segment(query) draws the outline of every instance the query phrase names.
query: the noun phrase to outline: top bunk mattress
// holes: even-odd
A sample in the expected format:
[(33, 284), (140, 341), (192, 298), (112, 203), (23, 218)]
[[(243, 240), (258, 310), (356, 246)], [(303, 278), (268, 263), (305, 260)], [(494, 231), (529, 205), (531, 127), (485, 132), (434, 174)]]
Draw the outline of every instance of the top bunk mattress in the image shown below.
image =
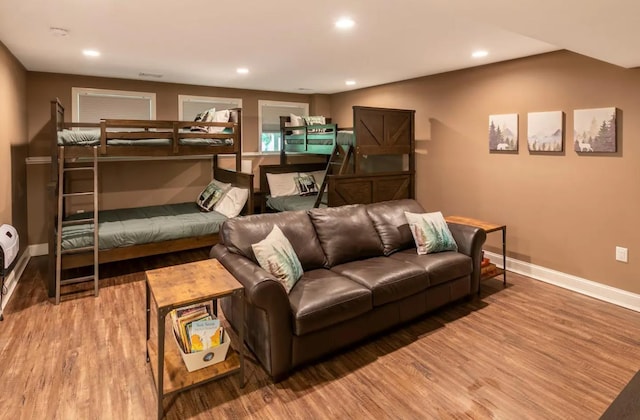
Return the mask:
[[(306, 137), (306, 141), (308, 145), (334, 145), (334, 136), (337, 144), (344, 145), (355, 145), (355, 137), (353, 131), (339, 131), (336, 133), (332, 132), (328, 133), (309, 133)], [(305, 134), (293, 134), (286, 136), (285, 140), (287, 144), (304, 144), (305, 140)]]
[[(100, 144), (101, 130), (66, 130), (58, 131), (57, 141), (58, 145), (63, 146), (71, 145), (78, 146), (96, 146)], [(111, 139), (107, 140), (107, 145), (116, 146), (171, 146), (171, 140), (166, 138), (161, 138), (157, 139)], [(212, 145), (233, 145), (233, 139), (199, 138), (180, 138), (178, 142), (181, 145), (203, 146)], [(187, 130), (180, 130), (180, 133), (194, 133), (193, 131)]]
[[(193, 202), (124, 209), (106, 210), (99, 212), (99, 249), (107, 249), (159, 242), (177, 239), (202, 236), (217, 233), (221, 225), (227, 218), (216, 211), (204, 212)], [(62, 236), (62, 250), (93, 246), (93, 232), (91, 223), (72, 225), (63, 227)], [(66, 220), (79, 220), (93, 217), (91, 212), (71, 216)]]

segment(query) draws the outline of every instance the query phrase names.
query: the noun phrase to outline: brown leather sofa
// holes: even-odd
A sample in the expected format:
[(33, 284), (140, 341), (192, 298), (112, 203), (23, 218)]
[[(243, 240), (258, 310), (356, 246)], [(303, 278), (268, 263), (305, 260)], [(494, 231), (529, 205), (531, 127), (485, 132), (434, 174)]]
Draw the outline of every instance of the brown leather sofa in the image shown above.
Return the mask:
[[(423, 209), (415, 200), (398, 200), (379, 203), (246, 216), (227, 220), (220, 229), (220, 243), (212, 248), (210, 256), (219, 260), (245, 287), (247, 343), (266, 370), (277, 381), (283, 379), (296, 367), (423, 314), (448, 303), (476, 293), (479, 287), (481, 248), (486, 238), (484, 231), (466, 225), (448, 224), (460, 251), (418, 255), (404, 212), (422, 213)], [(250, 245), (264, 239), (274, 226), (278, 225), (293, 246), (305, 271), (288, 295), (283, 286), (257, 264)], [(221, 304), (225, 316), (236, 329), (241, 306), (237, 300), (226, 298)]]

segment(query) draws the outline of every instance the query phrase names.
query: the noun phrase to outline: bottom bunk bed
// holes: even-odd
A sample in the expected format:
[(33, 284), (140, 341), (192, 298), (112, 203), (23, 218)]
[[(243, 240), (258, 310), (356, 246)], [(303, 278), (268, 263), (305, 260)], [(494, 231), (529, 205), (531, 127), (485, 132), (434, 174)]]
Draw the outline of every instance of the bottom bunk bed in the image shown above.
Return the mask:
[[(98, 212), (98, 263), (105, 263), (211, 246), (218, 242), (218, 232), (221, 225), (228, 217), (216, 211), (204, 211), (194, 202), (121, 209), (102, 210)], [(93, 225), (82, 221), (93, 217), (91, 212), (68, 216), (65, 220), (74, 223), (63, 228), (61, 238), (61, 270), (94, 265), (94, 252), (73, 252), (93, 245)], [(251, 213), (254, 207), (253, 198), (253, 175), (221, 169), (216, 166), (214, 170), (214, 179), (242, 190), (239, 195), (231, 197), (226, 201), (240, 208), (244, 214)], [(57, 235), (54, 227), (50, 227), (51, 236), (49, 241), (50, 271), (48, 282), (49, 297), (53, 297), (55, 293), (55, 260)], [(56, 187), (55, 183), (50, 183), (51, 205), (55, 206)], [(246, 203), (241, 200), (246, 196)]]
[[(321, 185), (326, 172), (327, 163), (302, 163), (300, 164), (266, 165), (260, 165), (260, 189), (263, 199), (261, 205), (261, 212), (276, 212), (302, 210), (313, 208), (317, 198), (317, 194), (309, 194), (301, 193), (296, 184), (295, 179), (302, 174), (308, 174), (312, 176), (317, 186)], [(325, 196), (322, 201), (327, 202)]]
[[(321, 201), (326, 204), (320, 207), (328, 206), (332, 207), (353, 204), (362, 204), (407, 198), (414, 198), (413, 189), (413, 173), (406, 171), (397, 171), (380, 173), (331, 175), (327, 176), (327, 188)], [(302, 174), (308, 174), (313, 175), (318, 186), (320, 186), (325, 175), (326, 164), (320, 163), (273, 165), (260, 165), (260, 191), (264, 193), (261, 208), (262, 212), (275, 212), (312, 209), (316, 201), (317, 195), (302, 195), (296, 187), (294, 179)]]

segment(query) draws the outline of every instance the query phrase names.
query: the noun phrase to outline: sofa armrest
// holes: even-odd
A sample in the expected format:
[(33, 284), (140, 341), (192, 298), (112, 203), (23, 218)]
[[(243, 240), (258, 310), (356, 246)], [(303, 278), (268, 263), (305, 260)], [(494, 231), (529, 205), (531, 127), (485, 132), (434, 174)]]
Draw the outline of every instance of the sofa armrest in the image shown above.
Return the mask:
[[(256, 355), (274, 378), (282, 376), (291, 369), (292, 333), (292, 316), (288, 296), (283, 286), (278, 282), (266, 271), (246, 257), (230, 252), (224, 245), (218, 244), (211, 249), (210, 257), (218, 259), (225, 268), (244, 286), (245, 293), (246, 311), (246, 323), (245, 327), (247, 342)], [(240, 309), (233, 306), (234, 300), (223, 302), (222, 307), (228, 321), (237, 329), (237, 321), (238, 317), (233, 315)]]
[(448, 223), (448, 226), (458, 246), (458, 251), (472, 258), (473, 270), (471, 280), (471, 292), (476, 294), (479, 290), (482, 255), (482, 247), (486, 239), (486, 234), (484, 230), (476, 227), (455, 223)]

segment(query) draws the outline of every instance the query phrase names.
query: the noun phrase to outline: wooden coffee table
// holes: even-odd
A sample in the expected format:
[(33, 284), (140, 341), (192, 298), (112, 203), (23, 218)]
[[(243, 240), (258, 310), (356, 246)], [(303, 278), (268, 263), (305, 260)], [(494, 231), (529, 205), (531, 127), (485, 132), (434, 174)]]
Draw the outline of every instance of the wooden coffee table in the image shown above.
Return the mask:
[[(233, 295), (238, 296), (244, 304), (244, 288), (215, 258), (196, 262), (146, 271), (146, 316), (147, 362), (150, 363), (157, 391), (157, 418), (161, 419), (164, 414), (163, 397), (226, 376), (239, 373), (240, 387), (244, 387), (244, 309), (241, 313), (238, 335), (240, 342), (236, 344), (238, 352), (230, 348), (224, 361), (192, 372), (188, 372), (172, 333), (165, 337), (165, 329), (172, 331), (170, 323), (165, 317), (174, 309), (200, 302), (214, 301), (214, 310), (217, 315), (217, 299)], [(156, 340), (151, 338), (151, 296), (153, 298), (157, 319)]]

